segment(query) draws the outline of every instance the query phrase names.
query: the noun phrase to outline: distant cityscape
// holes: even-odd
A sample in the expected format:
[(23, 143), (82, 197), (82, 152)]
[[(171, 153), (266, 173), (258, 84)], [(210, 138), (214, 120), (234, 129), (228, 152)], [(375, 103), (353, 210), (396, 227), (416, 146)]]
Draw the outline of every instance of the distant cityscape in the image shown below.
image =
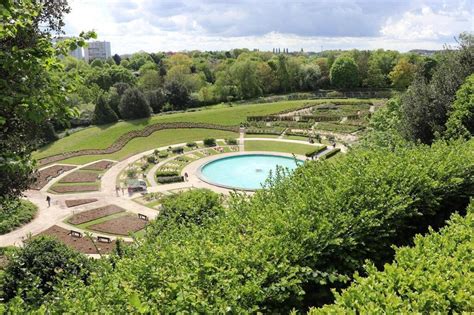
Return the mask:
[[(74, 57), (78, 59), (84, 60), (87, 62), (89, 62), (96, 59), (105, 60), (112, 57), (111, 50), (111, 43), (107, 41), (90, 41), (86, 47), (79, 47), (69, 52), (69, 55)], [(53, 42), (57, 42), (69, 38), (67, 37), (62, 37), (54, 40)]]

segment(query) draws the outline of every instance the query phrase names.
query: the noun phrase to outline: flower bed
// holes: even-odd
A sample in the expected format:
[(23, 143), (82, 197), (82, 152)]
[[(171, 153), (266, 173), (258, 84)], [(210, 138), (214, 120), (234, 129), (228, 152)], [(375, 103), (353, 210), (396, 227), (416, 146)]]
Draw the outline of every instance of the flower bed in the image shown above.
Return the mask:
[(56, 185), (51, 188), (52, 191), (58, 193), (70, 193), (83, 192), (98, 191), (100, 186), (96, 185), (78, 185), (64, 186)]
[(147, 221), (138, 218), (134, 216), (124, 216), (116, 218), (107, 221), (89, 226), (88, 229), (92, 230), (106, 233), (110, 234), (123, 235), (128, 235), (132, 233), (136, 232), (146, 227)]
[(98, 174), (93, 172), (82, 172), (76, 171), (66, 176), (59, 181), (61, 183), (71, 183), (90, 182), (96, 182), (98, 178)]
[(89, 170), (102, 171), (107, 169), (115, 162), (109, 161), (99, 161), (97, 162), (92, 164), (82, 168), (80, 169), (84, 170)]
[(97, 155), (114, 153), (120, 150), (131, 140), (138, 137), (146, 137), (157, 131), (169, 129), (188, 129), (193, 128), (222, 130), (224, 131), (239, 132), (239, 126), (227, 126), (202, 123), (180, 122), (175, 123), (158, 123), (150, 125), (141, 130), (136, 130), (126, 133), (121, 136), (111, 145), (105, 149), (87, 149), (67, 152), (43, 158), (38, 161), (40, 165), (42, 165), (78, 156), (87, 155)]
[(89, 198), (91, 199), (80, 199), (70, 200), (66, 200), (65, 203), (67, 207), (73, 207), (77, 206), (94, 202), (95, 202), (99, 199), (93, 198)]
[(57, 239), (66, 245), (82, 253), (87, 254), (106, 254), (111, 253), (114, 249), (116, 245), (116, 241), (112, 241), (109, 243), (98, 242), (96, 238), (90, 238), (85, 236), (81, 237), (74, 237), (68, 234), (71, 231), (55, 225), (37, 235), (47, 235), (53, 237)]
[(85, 211), (74, 215), (68, 219), (68, 222), (74, 225), (76, 225), (92, 221), (101, 218), (114, 214), (126, 211), (122, 208), (115, 205), (108, 205), (103, 207), (102, 207)]
[(42, 170), (37, 172), (37, 177), (36, 175), (37, 180), (30, 188), (32, 189), (39, 190), (43, 188), (50, 180), (58, 176), (64, 172), (69, 171), (75, 168), (75, 166), (65, 165), (55, 165)]

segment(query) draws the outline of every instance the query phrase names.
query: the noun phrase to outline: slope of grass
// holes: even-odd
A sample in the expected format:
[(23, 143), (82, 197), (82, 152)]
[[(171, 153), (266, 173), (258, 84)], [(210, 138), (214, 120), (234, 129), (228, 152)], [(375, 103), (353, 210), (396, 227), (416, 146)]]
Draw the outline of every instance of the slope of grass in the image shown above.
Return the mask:
[(130, 121), (124, 121), (109, 125), (97, 126), (90, 127), (72, 134), (40, 149), (33, 154), (34, 159), (38, 159), (65, 152), (84, 149), (103, 149), (108, 147), (123, 134), (133, 130), (140, 130), (153, 123), (168, 122), (194, 122), (209, 123), (225, 125), (237, 125), (246, 120), (247, 116), (267, 115), (290, 109), (296, 109), (310, 103), (325, 103), (333, 101), (354, 102), (354, 99), (332, 100), (323, 99), (325, 100), (304, 100), (257, 104), (239, 105), (220, 105), (212, 106), (191, 112), (179, 113), (164, 115), (156, 115), (150, 118)]
[(245, 143), (245, 151), (272, 151), (279, 152), (292, 153), (296, 154), (303, 155), (307, 152), (312, 150), (316, 147), (308, 144), (304, 144), (287, 142), (270, 141), (252, 140), (246, 140)]
[(61, 163), (76, 164), (83, 164), (102, 159), (120, 160), (132, 155), (159, 147), (174, 144), (202, 140), (207, 137), (222, 138), (237, 137), (236, 133), (225, 131), (209, 129), (169, 129), (155, 132), (148, 137), (142, 137), (136, 138), (127, 143), (121, 150), (111, 154), (95, 155), (85, 155), (71, 158), (61, 161)]

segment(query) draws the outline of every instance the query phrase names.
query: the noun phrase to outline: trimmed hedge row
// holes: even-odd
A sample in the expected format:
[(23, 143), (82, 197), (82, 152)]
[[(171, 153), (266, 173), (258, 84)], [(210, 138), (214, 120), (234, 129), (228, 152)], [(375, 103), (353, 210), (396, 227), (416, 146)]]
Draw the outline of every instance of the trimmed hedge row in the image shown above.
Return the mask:
[(413, 247), (403, 247), (397, 248), (394, 262), (385, 266), (383, 271), (378, 271), (376, 267), (370, 264), (365, 267), (368, 277), (362, 277), (356, 274), (354, 284), (340, 294), (336, 293), (336, 300), (334, 305), (328, 305), (320, 309), (311, 309), (309, 315), (324, 314), (379, 314), (418, 313), (422, 314), (439, 313), (445, 314), (452, 313), (474, 312), (474, 305), (471, 300), (474, 295), (474, 288), (472, 281), (474, 274), (472, 263), (474, 248), (474, 202), (470, 203), (465, 219), (457, 214), (453, 215), (447, 226), (437, 233), (432, 232), (426, 236), (416, 235)]
[(328, 152), (322, 156), (320, 157), (323, 159), (328, 159), (333, 156), (339, 153), (342, 150), (339, 148), (334, 148), (334, 149)]
[(318, 147), (312, 150), (305, 153), (305, 155), (306, 157), (310, 157), (314, 156), (323, 151), (327, 149), (327, 146), (321, 146), (323, 147)]
[(169, 129), (186, 129), (190, 128), (211, 129), (235, 132), (239, 132), (239, 126), (226, 126), (213, 124), (184, 122), (177, 122), (175, 123), (158, 123), (147, 126), (144, 129), (131, 131), (120, 136), (112, 145), (105, 149), (87, 149), (67, 152), (43, 158), (38, 160), (38, 165), (43, 165), (78, 156), (87, 155), (92, 155), (109, 154), (114, 153), (120, 150), (131, 140), (138, 137), (147, 137), (157, 131)]
[(179, 172), (177, 171), (170, 171), (162, 170), (158, 170), (156, 173), (156, 177), (163, 177), (174, 176), (178, 176), (179, 174)]
[(182, 176), (159, 176), (161, 177), (157, 177), (157, 182), (161, 184), (174, 183), (178, 182), (182, 182), (184, 181), (184, 177)]

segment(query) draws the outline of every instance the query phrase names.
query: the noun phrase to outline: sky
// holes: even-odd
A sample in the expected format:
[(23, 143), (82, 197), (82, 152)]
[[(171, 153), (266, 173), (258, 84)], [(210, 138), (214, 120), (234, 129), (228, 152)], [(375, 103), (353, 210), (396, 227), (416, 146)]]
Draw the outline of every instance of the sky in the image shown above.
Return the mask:
[(124, 54), (140, 51), (155, 52), (159, 51), (212, 50), (229, 50), (235, 48), (245, 48), (271, 51), (273, 47), (287, 48), (291, 51), (318, 51), (332, 49), (392, 49), (403, 51), (414, 49), (442, 49), (444, 44), (455, 44), (454, 37), (465, 31), (474, 32), (474, 0), (321, 0), (70, 0), (71, 13), (66, 16), (66, 35), (77, 36), (81, 31), (96, 30), (99, 40), (111, 41), (112, 53)]

